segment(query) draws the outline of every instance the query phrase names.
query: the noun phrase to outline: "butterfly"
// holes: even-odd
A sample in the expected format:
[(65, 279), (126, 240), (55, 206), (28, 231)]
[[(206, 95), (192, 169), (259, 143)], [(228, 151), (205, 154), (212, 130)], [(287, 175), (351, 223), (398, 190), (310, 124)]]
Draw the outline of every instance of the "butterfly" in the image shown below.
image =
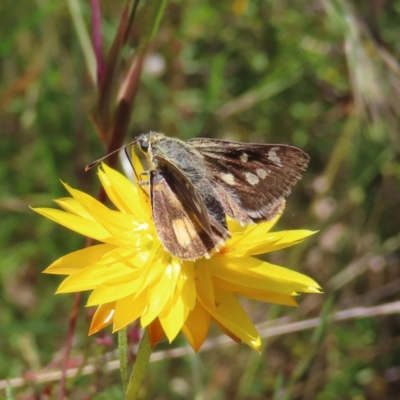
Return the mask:
[[(193, 260), (203, 257), (209, 257), (213, 252), (217, 252), (231, 236), (227, 226), (226, 215), (242, 224), (257, 223), (270, 220), (283, 210), (285, 203), (285, 196), (289, 195), (292, 186), (301, 179), (301, 174), (307, 167), (309, 156), (300, 149), (288, 145), (245, 143), (205, 138), (197, 138), (186, 141), (168, 137), (161, 133), (151, 132), (139, 136), (124, 149), (136, 144), (146, 158), (148, 169), (140, 174), (138, 181), (140, 185), (148, 185), (153, 218), (156, 230), (163, 247), (171, 254), (183, 260)], [(110, 154), (86, 166), (88, 170)], [(143, 175), (148, 178), (142, 180)]]

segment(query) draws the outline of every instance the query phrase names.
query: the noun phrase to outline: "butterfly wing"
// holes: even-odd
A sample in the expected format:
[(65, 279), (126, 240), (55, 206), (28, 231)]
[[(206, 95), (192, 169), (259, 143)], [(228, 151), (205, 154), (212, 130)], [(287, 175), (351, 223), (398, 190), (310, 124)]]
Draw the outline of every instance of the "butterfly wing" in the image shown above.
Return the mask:
[(226, 213), (233, 218), (244, 223), (251, 222), (258, 222), (272, 219), (284, 206), (284, 197), (290, 193), (291, 188), (301, 177), (301, 172), (306, 169), (309, 159), (308, 155), (301, 150), (292, 146), (269, 144), (253, 144), (201, 138), (187, 141), (202, 155), (206, 167), (217, 184), (216, 190)]
[(194, 260), (203, 256), (208, 257), (212, 251), (222, 246), (227, 238), (230, 237), (229, 231), (222, 226), (212, 218), (207, 219), (208, 229), (203, 228), (204, 223), (200, 222), (199, 217), (199, 213), (195, 212), (196, 206), (196, 201), (204, 207), (204, 204), (197, 194), (193, 198), (194, 192), (189, 190), (185, 183), (187, 177), (171, 174), (164, 175), (157, 171), (150, 171), (150, 186), (152, 210), (153, 218), (158, 235), (165, 249), (178, 258), (183, 259)]
[[(160, 156), (155, 156), (154, 159), (157, 163), (157, 169), (164, 177), (166, 181), (183, 205), (192, 219), (196, 219), (207, 233), (212, 237), (212, 232), (210, 224), (210, 220), (214, 219), (216, 224), (219, 221), (221, 233), (227, 229), (226, 222), (221, 204), (211, 204), (212, 198), (207, 195), (210, 190), (206, 187), (207, 181), (201, 180), (195, 178), (201, 178), (201, 174), (195, 173), (195, 170), (191, 170), (189, 174), (192, 180), (188, 178), (187, 174), (172, 162), (165, 158)], [(220, 209), (216, 213), (211, 209), (213, 205), (216, 207), (219, 205)], [(222, 219), (218, 218), (221, 213)]]
[[(190, 145), (180, 140), (173, 138), (168, 138), (163, 135), (158, 134), (157, 138), (153, 142), (150, 154), (151, 162), (155, 169), (162, 173), (167, 181), (183, 203), (188, 205), (188, 209), (192, 209), (196, 214), (199, 221), (205, 229), (208, 229), (208, 221), (213, 219), (227, 230), (226, 213), (215, 191), (215, 185), (213, 177), (209, 174), (203, 163), (203, 157)], [(180, 178), (175, 182), (171, 179), (175, 177)]]

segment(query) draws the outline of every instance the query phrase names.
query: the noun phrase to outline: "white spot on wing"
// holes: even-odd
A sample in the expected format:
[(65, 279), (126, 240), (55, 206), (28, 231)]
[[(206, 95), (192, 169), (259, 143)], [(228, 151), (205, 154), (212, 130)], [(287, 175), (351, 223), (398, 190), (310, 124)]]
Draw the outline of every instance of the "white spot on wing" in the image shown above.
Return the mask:
[(256, 185), (259, 181), (259, 177), (256, 175), (252, 173), (248, 172), (246, 172), (245, 175), (247, 181), (252, 185)]
[(244, 153), (242, 153), (240, 157), (241, 161), (245, 163), (248, 161), (248, 154)]
[(229, 173), (220, 173), (220, 177), (222, 180), (230, 185), (235, 185), (235, 179), (233, 175)]
[(259, 168), (256, 171), (259, 178), (264, 179), (269, 173), (269, 172), (263, 169)]
[(279, 150), (279, 147), (273, 147), (269, 150), (268, 155), (268, 159), (278, 166), (282, 167), (281, 159), (279, 157), (276, 153), (277, 150)]

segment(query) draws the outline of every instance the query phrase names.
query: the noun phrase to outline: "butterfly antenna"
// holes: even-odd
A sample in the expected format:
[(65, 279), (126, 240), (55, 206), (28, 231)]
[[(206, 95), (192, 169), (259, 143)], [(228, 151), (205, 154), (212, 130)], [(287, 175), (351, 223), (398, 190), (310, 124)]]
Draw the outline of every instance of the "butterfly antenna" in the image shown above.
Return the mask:
[(96, 166), (104, 160), (111, 156), (112, 155), (122, 150), (127, 148), (127, 147), (136, 143), (136, 140), (132, 142), (117, 149), (98, 159), (92, 162), (85, 167), (85, 172)]

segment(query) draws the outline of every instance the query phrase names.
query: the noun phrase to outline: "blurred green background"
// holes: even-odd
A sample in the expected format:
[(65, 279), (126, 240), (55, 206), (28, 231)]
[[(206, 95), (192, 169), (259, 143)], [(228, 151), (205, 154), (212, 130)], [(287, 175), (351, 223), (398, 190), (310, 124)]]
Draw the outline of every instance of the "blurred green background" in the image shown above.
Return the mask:
[[(270, 255), (270, 260), (314, 277), (326, 291), (324, 295), (302, 295), (298, 309), (251, 302), (244, 302), (254, 322), (288, 327), (287, 332), (265, 338), (261, 356), (244, 345), (214, 346), (196, 356), (190, 355), (153, 362), (142, 395), (142, 399), (287, 399), (350, 400), (400, 399), (400, 307), (398, 303), (400, 287), (400, 125), (400, 0), (319, 0), (315, 1), (249, 0), (170, 0), (150, 50), (135, 103), (127, 142), (138, 134), (152, 130), (183, 138), (206, 136), (232, 140), (292, 144), (305, 150), (312, 159), (308, 170), (287, 201), (287, 209), (276, 229), (303, 228), (321, 231), (301, 245)], [(0, 386), (9, 378), (27, 378), (59, 370), (74, 295), (53, 295), (62, 278), (40, 274), (54, 259), (84, 246), (85, 239), (33, 213), (27, 206), (51, 206), (51, 199), (67, 196), (60, 180), (96, 196), (99, 185), (94, 171), (84, 173), (85, 165), (106, 153), (89, 118), (96, 96), (88, 74), (82, 47), (71, 18), (71, 2), (4, 0), (0, 3), (0, 214)], [(80, 371), (68, 381), (69, 399), (122, 399), (119, 370), (109, 370), (100, 357), (116, 359), (110, 331), (87, 338), (91, 312), (82, 305), (73, 344), (71, 367), (89, 364), (97, 368), (86, 376)], [(104, 48), (110, 48), (124, 5), (124, 1), (101, 1)], [(12, 388), (14, 399), (51, 399), (57, 397), (58, 379), (42, 383), (30, 383)], [(304, 330), (290, 329), (289, 322), (307, 321), (320, 316), (322, 321)], [(78, 1), (86, 22), (90, 26), (90, 2)], [(186, 346), (181, 337), (171, 345), (162, 342), (155, 351)], [(326, 317), (348, 309), (347, 320)], [(133, 48), (124, 49), (124, 57), (129, 59)], [(222, 334), (214, 329), (209, 337)]]

